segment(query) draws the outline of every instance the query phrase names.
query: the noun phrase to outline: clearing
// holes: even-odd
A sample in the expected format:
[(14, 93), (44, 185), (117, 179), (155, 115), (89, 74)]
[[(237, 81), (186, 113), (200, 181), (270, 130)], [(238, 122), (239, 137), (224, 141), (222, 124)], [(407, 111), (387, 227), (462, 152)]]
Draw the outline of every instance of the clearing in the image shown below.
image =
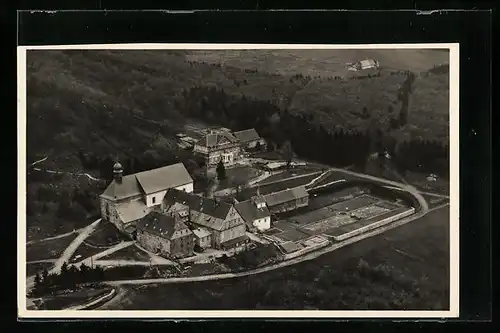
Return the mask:
[(34, 261), (49, 259), (57, 259), (61, 256), (63, 252), (71, 243), (77, 236), (77, 234), (72, 234), (70, 235), (56, 239), (44, 241), (37, 243), (31, 244), (27, 244), (26, 251), (26, 258), (27, 262)]

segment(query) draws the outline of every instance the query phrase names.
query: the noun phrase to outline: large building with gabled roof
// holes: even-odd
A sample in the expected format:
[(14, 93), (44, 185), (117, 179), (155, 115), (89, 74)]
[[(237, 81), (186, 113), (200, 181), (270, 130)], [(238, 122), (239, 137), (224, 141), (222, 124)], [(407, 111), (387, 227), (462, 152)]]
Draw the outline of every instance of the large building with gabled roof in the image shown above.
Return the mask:
[(260, 146), (261, 148), (265, 148), (266, 144), (265, 140), (262, 139), (254, 128), (250, 128), (252, 129), (248, 129), (239, 131), (233, 133), (235, 137), (239, 140), (242, 147), (242, 148), (247, 149), (254, 149)]
[(192, 193), (187, 193), (174, 189), (172, 189), (167, 192), (163, 209), (164, 214), (173, 215), (182, 214), (182, 212), (188, 212), (189, 216), (189, 222), (193, 228), (201, 228), (210, 232), (211, 247), (219, 249), (229, 249), (238, 246), (247, 242), (248, 238), (246, 235), (246, 225), (244, 220), (232, 204), (215, 199), (199, 196)]
[(149, 251), (164, 257), (173, 258), (180, 258), (192, 255), (195, 243), (195, 238), (193, 233), (186, 224), (182, 221), (173, 217), (162, 214), (158, 212), (152, 212), (138, 221), (136, 225), (137, 232), (136, 237), (139, 244), (144, 248)]
[(120, 231), (133, 230), (128, 227), (134, 222), (142, 218), (161, 205), (168, 189), (172, 188), (189, 193), (193, 191), (194, 181), (183, 164), (179, 163), (155, 169), (124, 176), (123, 175), (123, 168), (121, 164), (117, 162), (113, 167), (114, 178), (105, 190), (100, 196), (100, 201), (101, 217), (105, 220), (112, 222)]
[(193, 152), (203, 158), (207, 167), (212, 167), (217, 165), (221, 160), (226, 166), (230, 166), (234, 164), (239, 160), (241, 152), (241, 146), (239, 141), (232, 133), (225, 131), (212, 131), (204, 136), (194, 144)]

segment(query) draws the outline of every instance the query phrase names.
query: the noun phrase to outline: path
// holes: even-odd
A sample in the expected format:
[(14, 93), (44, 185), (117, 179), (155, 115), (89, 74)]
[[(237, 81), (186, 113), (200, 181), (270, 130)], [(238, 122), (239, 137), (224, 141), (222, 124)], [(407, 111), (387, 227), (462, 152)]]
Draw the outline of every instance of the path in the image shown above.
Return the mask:
[(121, 266), (153, 266), (151, 265), (157, 266), (161, 265), (168, 266), (173, 266), (173, 262), (161, 263), (153, 263), (149, 261), (142, 261), (128, 260), (122, 259), (124, 260), (100, 260), (94, 261), (94, 265), (105, 266), (114, 266), (112, 267)]
[(414, 186), (401, 183), (374, 176), (369, 175), (351, 171), (338, 168), (331, 168), (331, 170), (342, 172), (346, 174), (355, 176), (361, 178), (372, 180), (380, 183), (384, 183), (392, 186), (401, 190), (407, 191), (413, 195), (418, 200), (421, 207), (422, 212), (427, 212), (429, 208), (426, 200)]
[(51, 273), (59, 273), (62, 266), (64, 262), (68, 262), (71, 257), (84, 240), (92, 233), (101, 220), (100, 218), (94, 222), (86, 227), (82, 229), (82, 230), (72, 243), (66, 248), (60, 258), (56, 261), (54, 266), (50, 272)]
[(45, 259), (41, 260), (37, 260), (31, 261), (27, 261), (26, 264), (30, 264), (45, 263), (54, 263), (58, 260), (56, 259)]
[(77, 173), (58, 171), (46, 169), (34, 168), (33, 170), (37, 171), (50, 173), (55, 174), (63, 174), (75, 176), (84, 176), (94, 181), (103, 181), (100, 179), (96, 178), (91, 175), (87, 173)]
[(72, 235), (72, 234), (81, 232), (83, 228), (75, 230), (62, 234), (41, 239), (37, 240), (33, 240), (29, 241), (26, 242), (26, 245), (29, 245), (39, 243), (41, 242), (53, 240), (66, 237)]
[(270, 177), (272, 175), (270, 172), (266, 171), (264, 171), (264, 173), (253, 179), (249, 181), (247, 185), (249, 186), (253, 186), (254, 184), (259, 183)]
[(43, 158), (32, 163), (31, 162), (31, 166), (33, 166), (46, 160), (47, 160), (48, 156), (48, 155)]
[(82, 264), (83, 263), (88, 266), (92, 265), (92, 261), (96, 262), (95, 261), (108, 255), (113, 253), (130, 246), (134, 244), (136, 242), (134, 241), (123, 241), (125, 242), (120, 242), (120, 243), (94, 255), (90, 257), (84, 259), (79, 262), (72, 264), (74, 266), (78, 266)]
[(107, 281), (106, 283), (113, 286), (126, 285), (160, 284), (180, 283), (227, 279), (252, 275), (254, 275), (299, 263), (308, 260), (314, 259), (322, 255), (359, 241), (382, 233), (420, 218), (432, 211), (446, 207), (449, 204), (445, 204), (423, 212), (422, 211), (406, 218), (404, 218), (395, 222), (368, 232), (331, 245), (313, 252), (283, 262), (249, 271), (237, 273), (229, 273), (190, 277), (174, 278), (140, 279), (129, 280)]

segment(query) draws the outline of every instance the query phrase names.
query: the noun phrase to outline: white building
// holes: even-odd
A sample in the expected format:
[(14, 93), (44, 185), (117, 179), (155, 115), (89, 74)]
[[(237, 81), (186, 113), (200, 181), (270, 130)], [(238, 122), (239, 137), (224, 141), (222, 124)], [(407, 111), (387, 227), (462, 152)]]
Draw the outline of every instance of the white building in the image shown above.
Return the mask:
[(264, 197), (258, 195), (250, 200), (248, 200), (236, 203), (235, 206), (236, 209), (247, 224), (249, 230), (254, 231), (252, 230), (264, 231), (270, 229), (271, 225), (271, 219), (269, 210), (267, 207)]

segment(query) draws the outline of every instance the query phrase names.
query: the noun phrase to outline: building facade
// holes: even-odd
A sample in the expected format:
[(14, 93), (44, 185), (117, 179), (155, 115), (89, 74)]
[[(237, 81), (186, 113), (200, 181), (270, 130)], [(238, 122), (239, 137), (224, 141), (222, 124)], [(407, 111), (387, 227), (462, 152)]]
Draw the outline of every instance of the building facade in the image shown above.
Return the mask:
[(127, 232), (137, 221), (153, 211), (161, 209), (161, 205), (164, 197), (168, 189), (174, 188), (188, 193), (193, 191), (194, 183), (183, 163), (179, 163), (160, 168), (129, 175), (123, 176), (123, 168), (120, 163), (116, 163), (113, 167), (114, 179), (100, 196), (100, 208), (102, 220), (111, 221), (121, 232)]
[(241, 147), (239, 141), (229, 132), (213, 132), (206, 135), (195, 144), (193, 151), (196, 155), (201, 156), (204, 160), (207, 167), (215, 167), (221, 160), (225, 166), (230, 166), (235, 164), (240, 159), (241, 151)]
[(270, 212), (265, 201), (264, 197), (259, 195), (259, 194), (250, 200), (239, 202), (234, 205), (236, 209), (245, 222), (248, 230), (252, 232), (259, 231), (261, 232), (270, 229), (271, 225), (271, 221)]
[(300, 186), (294, 188), (282, 190), (282, 191), (271, 193), (264, 196), (266, 203), (268, 208), (271, 213), (279, 213), (286, 212), (298, 209), (302, 207), (306, 207), (308, 204), (309, 195), (304, 186)]
[[(192, 229), (198, 229), (207, 230), (210, 234), (210, 247), (218, 249), (227, 248), (233, 244), (238, 244), (239, 241), (247, 241), (245, 222), (232, 204), (215, 199), (199, 196), (192, 193), (188, 193), (178, 190), (172, 189), (167, 192), (165, 199), (165, 207), (166, 211), (170, 211), (175, 207), (185, 207), (189, 212), (189, 223)], [(207, 242), (207, 238), (201, 241)]]
[(185, 223), (172, 217), (157, 212), (153, 212), (139, 220), (136, 225), (137, 233), (137, 241), (141, 247), (149, 251), (164, 257), (173, 259), (182, 258), (192, 255), (194, 250), (195, 240), (194, 234)]
[(202, 249), (210, 248), (212, 244), (212, 239), (211, 234), (207, 229), (203, 228), (197, 228), (193, 230), (193, 232), (195, 236), (195, 244)]

